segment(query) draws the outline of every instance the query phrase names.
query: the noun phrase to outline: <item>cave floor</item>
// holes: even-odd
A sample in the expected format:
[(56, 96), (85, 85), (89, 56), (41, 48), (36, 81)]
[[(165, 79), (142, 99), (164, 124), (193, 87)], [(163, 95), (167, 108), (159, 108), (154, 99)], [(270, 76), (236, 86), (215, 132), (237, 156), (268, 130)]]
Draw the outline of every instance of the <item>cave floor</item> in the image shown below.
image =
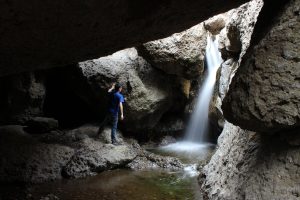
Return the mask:
[[(186, 162), (191, 159), (188, 159), (182, 155), (176, 156), (185, 161), (187, 167), (181, 171), (174, 172), (163, 170), (155, 170), (135, 171), (128, 169), (118, 169), (105, 171), (95, 176), (77, 179), (65, 179), (36, 185), (26, 186), (6, 185), (1, 187), (1, 191), (3, 199), (20, 199), (43, 200), (47, 199), (52, 200), (105, 200), (161, 200), (202, 200), (202, 195), (197, 181), (198, 173), (196, 163)], [(158, 150), (156, 151), (152, 149), (152, 153), (154, 151), (158, 154), (167, 156), (171, 154), (175, 156), (174, 154)], [(213, 151), (213, 147), (208, 147), (205, 154)], [(202, 159), (206, 159), (203, 155)]]

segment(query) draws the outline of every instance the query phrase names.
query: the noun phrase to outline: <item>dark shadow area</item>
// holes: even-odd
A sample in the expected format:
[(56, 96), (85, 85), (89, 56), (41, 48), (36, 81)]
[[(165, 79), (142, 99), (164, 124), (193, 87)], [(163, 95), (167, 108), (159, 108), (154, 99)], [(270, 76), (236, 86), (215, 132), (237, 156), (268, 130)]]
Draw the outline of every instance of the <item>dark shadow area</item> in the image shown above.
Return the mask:
[[(47, 78), (46, 85), (47, 91), (44, 106), (44, 112), (47, 117), (52, 117), (58, 120), (61, 128), (73, 128), (92, 121), (100, 121), (104, 117), (95, 110), (89, 103), (85, 101), (84, 97), (80, 97), (71, 88), (79, 85), (71, 85), (69, 79), (72, 78), (72, 71), (76, 70), (74, 67), (72, 70), (72, 66), (67, 66), (69, 67), (56, 69), (50, 71)], [(80, 87), (84, 87), (83, 83)], [(67, 74), (71, 74), (68, 76)], [(80, 82), (80, 80), (77, 81)]]

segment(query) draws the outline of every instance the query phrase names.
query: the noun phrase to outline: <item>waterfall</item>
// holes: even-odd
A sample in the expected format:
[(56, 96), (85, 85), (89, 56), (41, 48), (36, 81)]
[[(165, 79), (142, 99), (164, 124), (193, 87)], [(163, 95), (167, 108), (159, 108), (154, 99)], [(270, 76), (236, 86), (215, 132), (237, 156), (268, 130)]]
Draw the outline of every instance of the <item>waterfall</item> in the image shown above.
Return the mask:
[(202, 86), (199, 90), (197, 102), (193, 113), (187, 127), (186, 135), (183, 141), (167, 145), (160, 148), (162, 151), (169, 152), (176, 152), (177, 155), (185, 157), (195, 161), (203, 159), (207, 154), (209, 152), (209, 148), (215, 145), (205, 142), (208, 123), (208, 114), (210, 101), (212, 97), (214, 87), (216, 80), (216, 73), (222, 62), (221, 54), (218, 50), (218, 37), (209, 35), (207, 39), (206, 53), (205, 57), (206, 63), (207, 68), (205, 78), (203, 82)]
[(205, 57), (207, 69), (204, 81), (202, 87), (199, 89), (197, 102), (194, 111), (188, 124), (185, 139), (186, 141), (201, 142), (199, 143), (205, 142), (208, 124), (208, 118), (209, 106), (212, 96), (216, 79), (216, 73), (222, 62), (221, 54), (218, 50), (218, 36), (212, 36), (208, 35), (207, 40), (207, 44), (206, 48)]

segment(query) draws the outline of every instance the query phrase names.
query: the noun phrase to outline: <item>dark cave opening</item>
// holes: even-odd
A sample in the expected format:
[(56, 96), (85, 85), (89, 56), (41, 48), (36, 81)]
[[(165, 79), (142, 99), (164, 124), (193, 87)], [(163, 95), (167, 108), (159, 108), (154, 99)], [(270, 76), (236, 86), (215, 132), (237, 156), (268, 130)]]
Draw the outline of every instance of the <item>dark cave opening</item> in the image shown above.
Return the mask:
[(94, 122), (99, 122), (105, 117), (99, 114), (91, 105), (78, 95), (71, 88), (76, 86), (70, 85), (68, 78), (71, 78), (65, 76), (69, 71), (72, 72), (72, 66), (68, 66), (68, 67), (60, 69), (56, 69), (49, 72), (45, 85), (47, 90), (44, 105), (44, 112), (45, 116), (54, 118), (58, 120), (61, 128), (74, 128), (86, 123), (93, 121)]

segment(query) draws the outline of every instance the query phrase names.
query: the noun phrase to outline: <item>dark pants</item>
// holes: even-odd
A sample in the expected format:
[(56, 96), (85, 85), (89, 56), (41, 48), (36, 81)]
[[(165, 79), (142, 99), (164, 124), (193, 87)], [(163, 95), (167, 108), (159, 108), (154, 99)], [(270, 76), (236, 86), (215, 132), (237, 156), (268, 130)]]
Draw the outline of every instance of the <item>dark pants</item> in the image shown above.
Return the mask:
[(118, 115), (112, 115), (112, 119), (111, 134), (111, 139), (112, 143), (118, 142), (116, 140), (117, 125), (118, 123)]
[(111, 139), (112, 143), (115, 143), (116, 141), (116, 136), (118, 120), (118, 115), (119, 114), (115, 115), (111, 113), (108, 113), (105, 117), (103, 121), (101, 123), (98, 130), (98, 135), (100, 135), (106, 125), (110, 124), (111, 128)]

